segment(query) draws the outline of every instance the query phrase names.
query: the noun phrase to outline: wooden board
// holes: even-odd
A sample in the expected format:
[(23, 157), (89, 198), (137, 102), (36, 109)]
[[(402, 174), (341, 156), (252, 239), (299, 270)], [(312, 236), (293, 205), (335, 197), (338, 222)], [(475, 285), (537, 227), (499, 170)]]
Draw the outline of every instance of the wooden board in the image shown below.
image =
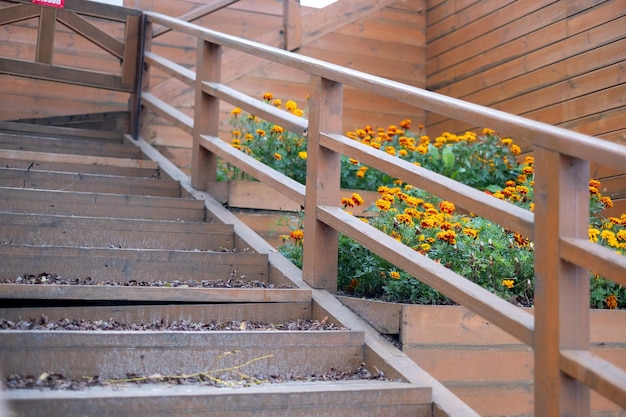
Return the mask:
[(128, 177), (117, 175), (109, 175), (44, 171), (39, 170), (34, 167), (30, 169), (0, 168), (0, 184), (5, 187), (58, 190), (84, 192), (95, 192), (115, 194), (125, 194), (168, 197), (180, 197), (180, 184), (176, 181), (164, 179)]
[(16, 373), (38, 375), (47, 371), (59, 372), (67, 377), (80, 377), (86, 375), (98, 375), (101, 379), (124, 378), (127, 373), (146, 375), (157, 373), (164, 375), (188, 374), (242, 365), (252, 360), (241, 372), (266, 375), (323, 373), (333, 368), (340, 370), (356, 369), (363, 361), (363, 333), (354, 331), (262, 331), (197, 332), (129, 331), (94, 332), (76, 331), (0, 331), (0, 349), (2, 356), (11, 355), (12, 361), (3, 361), (0, 371), (4, 376)]
[(89, 277), (97, 281), (127, 282), (132, 281), (142, 282), (169, 281), (237, 279), (243, 277), (251, 280), (268, 281), (268, 258), (266, 254), (226, 252), (176, 251), (139, 249), (114, 249), (55, 247), (44, 247), (17, 245), (1, 245), (0, 256), (5, 260), (0, 267), (0, 273), (3, 278), (15, 278), (19, 275), (26, 274), (54, 273), (63, 277), (83, 279)]
[(44, 316), (51, 320), (59, 320), (66, 318), (88, 320), (116, 320), (121, 323), (136, 323), (162, 321), (167, 324), (176, 321), (186, 320), (192, 322), (207, 322), (216, 321), (220, 322), (241, 320), (268, 323), (280, 323), (286, 320), (310, 319), (310, 301), (300, 301), (290, 300), (286, 302), (265, 302), (261, 303), (240, 301), (236, 303), (227, 302), (223, 303), (153, 305), (129, 305), (73, 307), (69, 306), (60, 307), (0, 308), (0, 317), (14, 322), (21, 320), (27, 320)]
[[(0, 284), (0, 290), (1, 298), (15, 300), (52, 300), (57, 301), (80, 300), (84, 302), (102, 300), (113, 303), (135, 302), (158, 303), (164, 304), (180, 302), (189, 303), (264, 303), (287, 302), (304, 303), (311, 299), (311, 291), (304, 289), (276, 289), (254, 288), (201, 288), (169, 287), (111, 286), (101, 285), (97, 286), (73, 285)], [(35, 305), (38, 301), (29, 301)]]
[(18, 392), (11, 392), (7, 402), (23, 416), (32, 417), (44, 414), (51, 417), (63, 417), (74, 414), (76, 410), (94, 417), (109, 415), (122, 415), (130, 410), (139, 415), (140, 410), (151, 416), (176, 415), (182, 417), (193, 417), (199, 415), (213, 417), (241, 415), (253, 415), (257, 417), (308, 417), (312, 415), (322, 415), (328, 417), (354, 416), (385, 417), (391, 415), (398, 417), (429, 417), (433, 415), (430, 388), (399, 382), (371, 381), (325, 381), (312, 383), (294, 382), (283, 384), (267, 384), (239, 389), (227, 389), (202, 386), (182, 386), (152, 387), (148, 390), (140, 387), (120, 389), (115, 387), (104, 390), (99, 398), (86, 398), (75, 392), (58, 392), (55, 399), (46, 398), (45, 394), (28, 392), (29, 396), (25, 396)]
[(205, 217), (204, 202), (196, 200), (159, 197), (106, 194), (85, 192), (51, 191), (0, 187), (0, 211), (19, 213), (28, 213), (58, 215), (68, 215), (100, 217), (125, 218), (202, 221)]
[(233, 248), (233, 226), (214, 223), (153, 220), (99, 218), (92, 217), (64, 216), (0, 213), (0, 226), (2, 230), (2, 241), (14, 244), (49, 246), (60, 246), (134, 248), (180, 250), (228, 250)]

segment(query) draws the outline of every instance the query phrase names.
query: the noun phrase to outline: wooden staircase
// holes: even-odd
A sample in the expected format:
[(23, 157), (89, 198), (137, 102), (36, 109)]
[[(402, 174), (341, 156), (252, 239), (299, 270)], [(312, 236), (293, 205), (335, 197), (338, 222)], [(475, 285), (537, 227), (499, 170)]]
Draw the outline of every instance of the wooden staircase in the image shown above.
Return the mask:
[[(273, 323), (273, 330), (217, 331), (128, 331), (0, 330), (0, 372), (3, 376), (61, 374), (67, 378), (97, 377), (102, 381), (142, 376), (206, 374), (211, 384), (157, 384), (113, 383), (80, 391), (10, 390), (4, 394), (10, 409), (19, 416), (116, 416), (120, 415), (237, 416), (433, 416), (432, 387), (407, 380), (394, 364), (379, 355), (380, 345), (402, 363), (410, 363), (390, 343), (359, 327), (361, 322), (346, 309), (333, 311), (320, 304), (339, 306), (306, 286), (273, 271), (266, 254), (253, 250), (231, 224), (223, 224), (207, 202), (190, 195), (178, 180), (170, 178), (157, 163), (147, 158), (140, 148), (118, 134), (103, 138), (103, 132), (73, 127), (71, 137), (52, 134), (28, 134), (24, 124), (18, 131), (0, 132), (0, 279), (6, 284), (0, 285), (0, 318), (11, 321), (43, 317), (49, 320), (67, 319), (132, 323), (155, 321), (166, 323), (179, 321), (206, 322)], [(94, 283), (117, 282), (123, 285), (35, 285), (14, 282), (43, 274), (75, 279), (91, 278)], [(312, 319), (335, 324), (338, 330), (300, 331), (281, 330), (281, 322)], [(188, 281), (255, 282), (252, 288), (191, 287)], [(322, 381), (318, 377), (334, 372), (353, 376), (349, 379)], [(290, 382), (257, 383), (282, 376)], [(135, 285), (160, 281), (170, 283), (161, 286)]]

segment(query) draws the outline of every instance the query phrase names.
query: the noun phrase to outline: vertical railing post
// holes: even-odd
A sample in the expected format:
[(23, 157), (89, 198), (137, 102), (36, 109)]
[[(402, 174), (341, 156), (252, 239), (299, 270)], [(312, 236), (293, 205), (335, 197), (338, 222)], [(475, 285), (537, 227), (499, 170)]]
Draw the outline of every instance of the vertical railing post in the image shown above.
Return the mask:
[(340, 133), (342, 128), (343, 96), (343, 85), (339, 83), (312, 75), (311, 86), (311, 97), (309, 103), (308, 149), (304, 229), (303, 278), (311, 287), (325, 289), (332, 293), (337, 293), (338, 235), (334, 229), (317, 220), (317, 205), (338, 205), (340, 197), (340, 181), (341, 155), (319, 145), (319, 132)]
[(288, 51), (292, 51), (299, 48), (301, 45), (301, 9), (299, 0), (284, 0), (283, 5), (283, 15), (284, 37), (284, 49)]
[(590, 391), (584, 384), (560, 372), (560, 351), (564, 349), (589, 349), (589, 312), (590, 300), (588, 271), (560, 259), (559, 248), (560, 237), (588, 238), (589, 216), (589, 161), (573, 158), (545, 148), (535, 147), (535, 331), (534, 350), (535, 394), (534, 415), (550, 417), (581, 417), (590, 415)]
[(193, 134), (191, 180), (193, 187), (200, 190), (206, 190), (207, 181), (215, 181), (217, 172), (217, 156), (202, 146), (200, 142), (200, 135), (219, 136), (219, 99), (203, 92), (203, 82), (220, 82), (221, 66), (221, 56), (222, 50), (220, 45), (209, 42), (199, 38), (197, 52), (194, 123)]
[[(152, 37), (152, 25), (147, 23), (146, 14), (142, 15), (133, 19), (129, 16), (127, 17), (126, 36), (127, 41), (133, 37), (129, 32), (131, 31), (130, 26), (134, 27), (136, 38), (134, 42), (134, 46), (129, 47), (128, 42), (125, 47), (125, 60), (134, 59), (133, 74), (134, 91), (129, 100), (129, 108), (131, 116), (131, 135), (133, 139), (137, 140), (140, 134), (140, 124), (142, 119), (141, 94), (144, 89), (144, 82), (148, 87), (149, 75), (145, 66), (144, 53), (146, 49), (146, 43), (150, 48), (152, 43), (147, 41), (147, 36)], [(130, 71), (128, 62), (125, 62), (123, 74), (128, 77)], [(134, 48), (134, 55), (130, 54), (129, 48)]]
[(150, 87), (151, 71), (151, 67), (146, 64), (144, 57), (146, 52), (151, 51), (153, 35), (153, 23), (146, 18), (145, 17), (143, 27), (143, 38), (141, 52), (143, 56), (139, 59), (138, 78), (137, 82), (141, 84), (135, 94), (135, 102), (134, 107), (137, 112), (136, 119), (133, 124), (137, 126), (136, 130), (138, 135), (146, 139), (151, 137), (151, 132), (149, 132), (148, 111), (145, 107), (141, 105), (141, 94), (149, 91)]

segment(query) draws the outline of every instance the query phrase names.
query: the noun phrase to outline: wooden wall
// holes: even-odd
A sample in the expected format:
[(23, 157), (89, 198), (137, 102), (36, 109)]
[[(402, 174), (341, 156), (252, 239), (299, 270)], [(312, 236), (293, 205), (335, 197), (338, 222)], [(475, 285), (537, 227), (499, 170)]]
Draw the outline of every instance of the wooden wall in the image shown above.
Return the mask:
[[(424, 60), (425, 52), (425, 5), (423, 1), (393, 0), (342, 0), (323, 10), (301, 7), (301, 30), (302, 46), (294, 52), (421, 87), (425, 86)], [(307, 74), (276, 64), (251, 59), (231, 51), (224, 50), (222, 77), (223, 82), (255, 98), (261, 98), (265, 92), (271, 92), (277, 98), (296, 101), (301, 109), (307, 110), (307, 99), (310, 79)], [(283, 47), (282, 20), (282, 2), (274, 0), (243, 0), (198, 22), (203, 26), (255, 40), (278, 47)], [(344, 104), (344, 130), (353, 130), (366, 124), (379, 125), (397, 124), (405, 118), (411, 118), (416, 124), (425, 122), (425, 113), (387, 99), (346, 88)], [(166, 122), (157, 119), (151, 129), (149, 140), (182, 167), (189, 167), (191, 138)], [(161, 82), (157, 75), (153, 88), (156, 94), (176, 103), (181, 111), (192, 114), (193, 96), (191, 89), (176, 81)], [(179, 48), (187, 42), (174, 34), (155, 39), (153, 49), (189, 66), (194, 64), (195, 56), (189, 48)], [(230, 140), (228, 120), (232, 106), (223, 104), (219, 135)], [(137, 0), (145, 8), (152, 7), (152, 2)], [(161, 7), (161, 2), (155, 2), (153, 7)], [(255, 23), (259, 21), (264, 21), (260, 27)]]
[[(506, 0), (479, 1), (475, 0), (427, 0), (427, 42), (426, 85), (429, 90), (616, 142), (626, 144), (626, 0), (572, 0), (568, 1), (540, 0), (529, 2)], [(623, 172), (592, 166), (592, 176), (604, 179), (605, 191), (617, 198), (626, 198), (626, 164)], [(470, 124), (453, 120), (434, 114), (427, 114), (428, 133), (439, 134), (444, 131), (458, 132), (477, 127)], [(620, 212), (626, 211), (625, 205)]]

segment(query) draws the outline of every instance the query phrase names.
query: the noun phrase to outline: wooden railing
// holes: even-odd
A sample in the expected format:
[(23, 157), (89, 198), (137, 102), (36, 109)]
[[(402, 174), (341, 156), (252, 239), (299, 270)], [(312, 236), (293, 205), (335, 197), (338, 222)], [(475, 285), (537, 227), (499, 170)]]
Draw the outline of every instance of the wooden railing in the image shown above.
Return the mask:
[[(359, 72), (216, 32), (155, 13), (147, 12), (147, 39), (151, 25), (156, 24), (198, 38), (197, 71), (193, 72), (149, 51), (145, 52), (148, 74), (151, 65), (196, 89), (194, 117), (186, 116), (147, 91), (142, 94), (142, 104), (193, 136), (192, 163), (192, 185), (200, 190), (216, 178), (217, 159), (221, 158), (291, 198), (305, 208), (304, 226), (306, 238), (302, 271), (304, 280), (314, 287), (336, 292), (338, 233), (344, 234), (501, 328), (533, 348), (535, 353), (535, 416), (587, 416), (590, 412), (589, 387), (626, 408), (626, 372), (589, 352), (589, 270), (593, 270), (622, 285), (626, 285), (626, 258), (588, 241), (589, 201), (588, 178), (590, 161), (621, 169), (626, 162), (626, 147)], [(536, 280), (534, 317), (345, 212), (338, 206), (340, 198), (340, 155), (349, 156), (499, 224), (534, 241)], [(344, 85), (389, 97), (425, 110), (502, 131), (533, 144), (535, 160), (535, 213), (530, 212), (489, 196), (477, 190), (349, 139), (341, 134)], [(306, 187), (254, 160), (218, 137), (219, 104), (220, 99), (295, 133), (308, 135), (307, 182)], [(308, 122), (220, 83), (221, 53), (223, 46), (302, 71), (311, 77)]]
[[(140, 42), (142, 32), (142, 13), (136, 10), (119, 7), (113, 7), (95, 2), (79, 0), (65, 0), (63, 8), (33, 5), (30, 0), (10, 0), (16, 5), (0, 8), (0, 26), (38, 17), (39, 25), (34, 62), (23, 59), (1, 58), (0, 63), (0, 73), (22, 76), (104, 89), (134, 93), (137, 85), (138, 66), (141, 47)], [(63, 66), (54, 64), (54, 35), (57, 21), (121, 60), (119, 73), (107, 73)], [(106, 32), (85, 17), (94, 17), (124, 23), (125, 27), (124, 39), (120, 40)]]

